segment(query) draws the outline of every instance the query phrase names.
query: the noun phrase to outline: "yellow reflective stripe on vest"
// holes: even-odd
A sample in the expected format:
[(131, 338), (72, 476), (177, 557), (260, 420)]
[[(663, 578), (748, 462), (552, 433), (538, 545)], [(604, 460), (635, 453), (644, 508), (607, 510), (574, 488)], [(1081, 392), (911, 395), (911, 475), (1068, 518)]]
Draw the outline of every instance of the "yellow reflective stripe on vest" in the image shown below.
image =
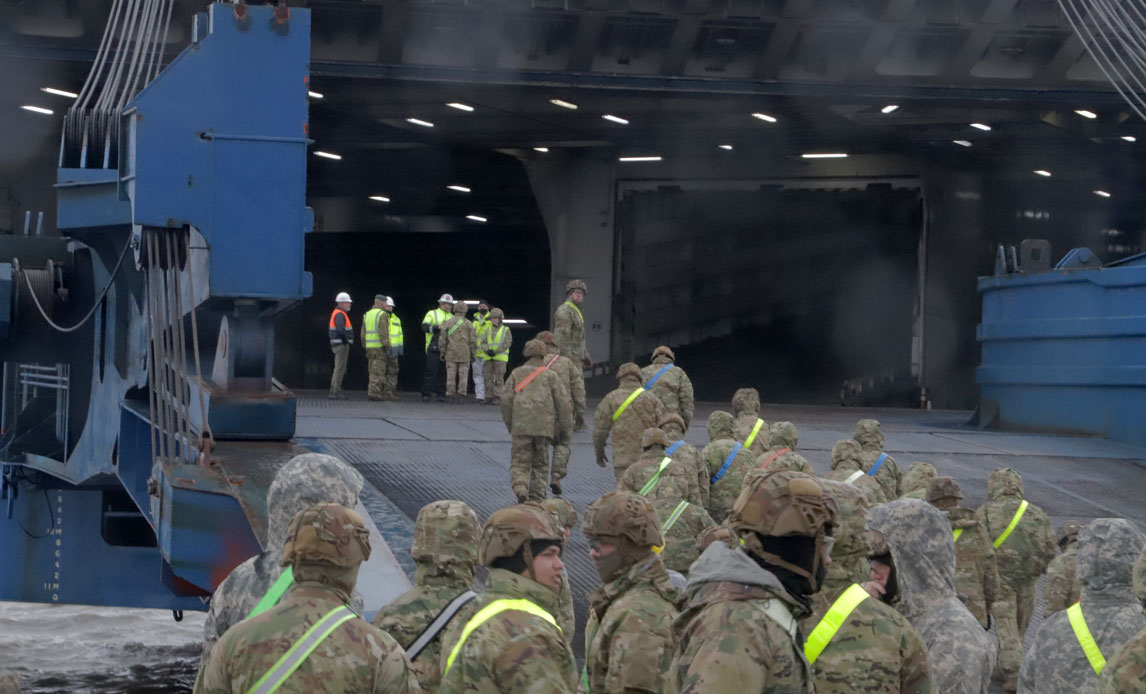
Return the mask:
[(653, 476), (641, 489), (638, 493), (643, 496), (647, 496), (655, 487), (662, 473), (672, 461), (671, 457), (665, 456), (660, 463), (657, 470)]
[(867, 591), (858, 584), (853, 584), (836, 600), (810, 634), (804, 645), (805, 654), (809, 662), (813, 664), (822, 653), (856, 607), (870, 596)]
[(1023, 500), (1019, 506), (1014, 516), (1005, 530), (993, 543), (996, 549), (1002, 545), (1017, 526), (1029, 505), (1027, 501)]
[(581, 322), (581, 325), (584, 325), (584, 321), (582, 312), (577, 305), (570, 301), (563, 302), (572, 308), (577, 314)]
[(246, 694), (271, 694), (279, 689), (290, 676), (323, 641), (343, 623), (358, 616), (346, 606), (340, 606), (330, 611), (306, 631)]
[(758, 417), (750, 434), (744, 443), (744, 448), (749, 448), (755, 440), (765, 421), (759, 418)]
[(673, 527), (689, 506), (689, 502), (682, 500), (677, 506), (672, 513), (666, 520), (663, 527), (663, 531), (666, 535), (669, 530)]
[(633, 391), (613, 414), (612, 417), (612, 421), (616, 422), (621, 415), (634, 400), (641, 394), (645, 392), (643, 386)]
[(492, 602), (477, 612), (466, 625), (457, 643), (452, 650), (447, 660), (446, 667), (443, 673), (443, 677), (448, 673), (466, 641), (473, 632), (488, 620), (505, 611), (519, 611), (528, 613), (545, 621), (561, 631), (560, 627), (552, 615), (541, 607), (525, 599), (501, 599)]
[(363, 320), (364, 328), (364, 348), (380, 348), (382, 344), (380, 331), (381, 317), (384, 312), (381, 308), (372, 308), (364, 314)]
[(953, 539), (956, 543), (958, 541), (963, 532), (963, 528), (958, 528), (960, 529), (955, 529), (953, 533)]
[(400, 319), (395, 315), (388, 313), (388, 329), (390, 344), (391, 347), (402, 347), (404, 343), (404, 336)]
[(1079, 603), (1076, 603), (1067, 609), (1067, 614), (1075, 635), (1083, 651), (1096, 674), (1100, 674), (1106, 665), (1106, 661), (1090, 631), (1087, 625)]

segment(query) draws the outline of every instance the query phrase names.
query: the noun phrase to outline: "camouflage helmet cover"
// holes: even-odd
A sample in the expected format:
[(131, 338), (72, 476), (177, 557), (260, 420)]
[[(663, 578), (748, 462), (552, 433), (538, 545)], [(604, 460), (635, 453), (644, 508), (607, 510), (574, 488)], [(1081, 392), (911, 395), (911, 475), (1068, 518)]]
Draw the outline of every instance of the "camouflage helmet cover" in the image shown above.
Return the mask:
[(562, 544), (565, 540), (564, 531), (560, 526), (554, 514), (537, 503), (529, 502), (508, 507), (497, 511), (488, 518), (483, 526), (480, 547), (480, 562), (488, 567), (495, 559), (514, 556), (524, 546), (535, 540), (547, 540)]
[(760, 399), (758, 391), (754, 388), (741, 388), (734, 392), (731, 402), (733, 410), (736, 415), (743, 413), (758, 413), (760, 409)]
[(877, 448), (882, 449), (884, 444), (884, 437), (881, 430), (880, 422), (875, 419), (862, 419), (857, 421), (854, 432), (853, 437), (855, 441), (865, 448)]
[(654, 446), (659, 446), (666, 449), (669, 444), (666, 434), (662, 429), (654, 427), (645, 429), (643, 433), (640, 442), (642, 450), (646, 450)]
[(343, 567), (356, 566), (370, 557), (371, 551), (369, 533), (361, 516), (349, 508), (333, 503), (319, 503), (300, 512), (291, 521), (283, 551), (282, 566), (314, 562)]
[(1082, 525), (1078, 520), (1067, 520), (1059, 528), (1057, 534), (1057, 540), (1059, 547), (1064, 549), (1069, 543), (1077, 541)]
[(930, 481), (927, 487), (926, 500), (932, 502), (946, 498), (962, 499), (963, 495), (957, 481), (950, 477), (936, 477)]
[(659, 345), (652, 351), (651, 359), (655, 360), (659, 356), (666, 356), (671, 361), (675, 361), (675, 355), (669, 347), (664, 345)]
[(456, 500), (438, 500), (421, 507), (416, 520), (411, 554), (415, 562), (437, 566), (456, 564), (471, 566), (477, 561), (477, 548), (480, 537), (480, 525), (473, 509), (464, 502)]
[(1014, 468), (996, 468), (990, 475), (988, 481), (988, 500), (993, 500), (1003, 497), (1023, 497), (1022, 475)]
[(834, 444), (831, 451), (831, 466), (833, 470), (845, 461), (850, 461), (858, 465), (862, 468), (862, 450), (857, 442), (852, 439), (841, 439)]
[(498, 307), (494, 307), (490, 309), (489, 316), (491, 318), (495, 318), (504, 319), (504, 313), (502, 309)]
[(465, 315), (468, 311), (468, 305), (463, 301), (459, 300), (454, 303), (453, 308), (453, 313), (456, 315)]
[(533, 338), (551, 347), (556, 347), (557, 343), (555, 335), (550, 331), (541, 331)]
[(634, 362), (625, 362), (619, 366), (616, 375), (618, 382), (628, 378), (634, 378), (641, 381), (641, 374), (640, 369)]
[(587, 285), (580, 279), (571, 279), (566, 285), (565, 290), (567, 295), (575, 290), (580, 290), (583, 292), (587, 292)]
[(798, 429), (793, 423), (786, 421), (774, 422), (770, 427), (770, 435), (771, 445), (775, 447), (779, 446), (794, 449), (796, 448), (799, 440)]
[(544, 356), (547, 351), (544, 343), (538, 340), (534, 339), (526, 342), (523, 350), (523, 354), (526, 358), (539, 357)]
[(733, 434), (735, 420), (732, 414), (721, 410), (716, 410), (709, 415), (707, 422), (707, 429), (710, 441), (732, 438)]
[(625, 538), (638, 547), (664, 546), (664, 538), (659, 521), (652, 503), (641, 495), (629, 492), (615, 491), (606, 494), (595, 501), (586, 509), (583, 527), (584, 534), (591, 538)]
[(673, 413), (667, 413), (661, 417), (657, 424), (660, 428), (664, 429), (668, 424), (673, 423), (677, 425), (681, 429), (682, 433), (685, 429), (685, 423), (683, 419), (679, 414)]
[(579, 516), (574, 506), (568, 501), (559, 497), (553, 497), (541, 501), (541, 505), (556, 516), (559, 523), (566, 528), (575, 528), (579, 521)]

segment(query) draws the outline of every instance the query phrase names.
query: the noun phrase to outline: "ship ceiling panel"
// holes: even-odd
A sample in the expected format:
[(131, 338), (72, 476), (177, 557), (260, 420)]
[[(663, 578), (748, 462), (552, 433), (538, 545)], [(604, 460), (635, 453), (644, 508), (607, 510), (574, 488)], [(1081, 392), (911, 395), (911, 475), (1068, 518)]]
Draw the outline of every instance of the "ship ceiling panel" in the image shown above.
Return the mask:
[(971, 70), (971, 76), (993, 79), (1033, 79), (1043, 71), (1062, 47), (1070, 35), (1062, 32), (1052, 34), (1031, 35), (1027, 34), (1001, 34), (996, 36), (980, 59), (975, 63)]
[(886, 55), (877, 63), (876, 72), (881, 75), (892, 77), (934, 77), (942, 74), (967, 40), (971, 31), (958, 29), (943, 30), (912, 31), (905, 29), (899, 32)]
[(822, 80), (835, 81), (845, 78), (855, 68), (855, 56), (860, 53), (871, 32), (868, 28), (852, 29), (841, 29), (819, 28), (805, 31), (799, 36), (779, 74), (780, 79), (797, 81), (804, 80)]

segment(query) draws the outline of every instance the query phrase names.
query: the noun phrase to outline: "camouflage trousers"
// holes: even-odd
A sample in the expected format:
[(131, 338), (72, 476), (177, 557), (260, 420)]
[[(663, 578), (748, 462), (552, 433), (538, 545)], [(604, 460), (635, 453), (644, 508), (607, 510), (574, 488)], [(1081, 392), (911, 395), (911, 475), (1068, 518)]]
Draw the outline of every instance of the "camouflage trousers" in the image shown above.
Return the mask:
[(397, 385), (399, 369), (399, 357), (389, 354), (388, 350), (382, 349), (381, 360), (385, 363), (382, 391), (383, 396), (389, 398), (397, 398)]
[(337, 394), (342, 392), (342, 383), (346, 373), (349, 351), (349, 344), (332, 345), (333, 361), (333, 368), (330, 387), (330, 394)]
[(385, 348), (373, 348), (365, 350), (368, 380), (367, 394), (370, 399), (381, 399), (383, 395), (386, 370)]
[(512, 439), (511, 458), (509, 469), (512, 491), (521, 499), (540, 501), (546, 499), (549, 467), (548, 454), (552, 439), (548, 437), (514, 435)]
[(483, 367), (483, 373), (486, 392), (486, 401), (500, 400), (504, 386), (506, 367), (506, 362), (491, 360), (485, 360)]
[(446, 361), (446, 395), (449, 396), (455, 395), (466, 396), (468, 392), (468, 387), (470, 367), (470, 362), (458, 362)]
[(569, 436), (562, 439), (555, 439), (553, 442), (553, 451), (551, 475), (551, 481), (558, 482), (567, 476), (569, 458), (571, 454), (571, 450)]
[(993, 678), (1004, 682), (1006, 691), (1014, 691), (1017, 681), (1023, 655), (1022, 642), (1022, 633), (1018, 627), (1018, 623), (1015, 596), (1011, 588), (1004, 582), (1000, 582), (998, 594), (991, 606), (991, 615), (994, 620), (998, 644), (998, 651)]

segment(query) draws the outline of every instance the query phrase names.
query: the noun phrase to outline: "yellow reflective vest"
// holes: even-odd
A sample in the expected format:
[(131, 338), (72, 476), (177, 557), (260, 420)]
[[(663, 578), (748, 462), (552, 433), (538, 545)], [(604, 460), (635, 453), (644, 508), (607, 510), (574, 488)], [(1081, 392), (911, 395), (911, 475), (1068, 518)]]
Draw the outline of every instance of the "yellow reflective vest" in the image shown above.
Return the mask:
[(379, 349), (383, 346), (380, 330), (380, 326), (384, 320), (383, 315), (384, 311), (380, 308), (372, 308), (363, 315), (363, 345), (365, 349)]

